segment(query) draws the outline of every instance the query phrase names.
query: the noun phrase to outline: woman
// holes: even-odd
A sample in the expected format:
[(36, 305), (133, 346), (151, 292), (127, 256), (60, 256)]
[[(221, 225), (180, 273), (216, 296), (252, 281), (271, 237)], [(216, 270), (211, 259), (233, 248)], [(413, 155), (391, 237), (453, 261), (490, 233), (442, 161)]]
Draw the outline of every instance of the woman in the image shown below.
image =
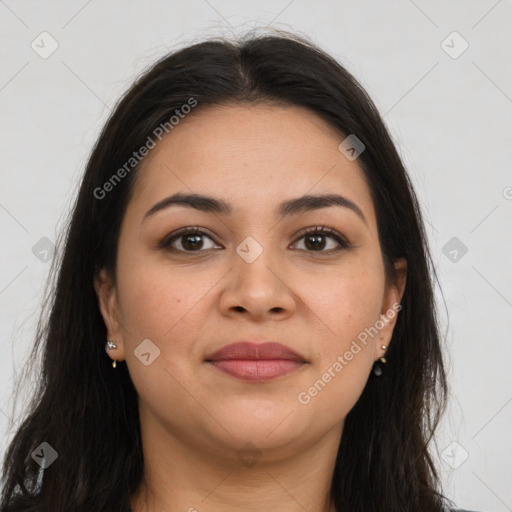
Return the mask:
[(234, 510), (431, 512), (449, 510), (428, 445), (444, 408), (447, 388), (433, 294), (434, 273), (417, 199), (400, 158), (376, 109), (359, 84), (342, 66), (308, 41), (283, 33), (234, 42), (218, 39), (196, 44), (166, 56), (140, 77), (115, 108), (90, 157), (70, 223), (48, 321), (39, 330), (33, 354), (42, 351), (42, 386), (5, 456), (2, 508), (9, 511), (230, 511)]

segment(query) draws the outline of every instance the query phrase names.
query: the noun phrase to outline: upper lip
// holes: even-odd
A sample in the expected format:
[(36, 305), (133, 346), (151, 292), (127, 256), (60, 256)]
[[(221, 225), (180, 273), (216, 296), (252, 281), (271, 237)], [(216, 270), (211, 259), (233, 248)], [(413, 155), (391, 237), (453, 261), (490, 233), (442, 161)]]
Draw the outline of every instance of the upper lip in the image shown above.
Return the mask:
[(235, 360), (290, 360), (306, 362), (302, 356), (285, 345), (275, 342), (270, 341), (264, 342), (256, 342), (240, 341), (225, 346), (207, 356), (206, 361)]

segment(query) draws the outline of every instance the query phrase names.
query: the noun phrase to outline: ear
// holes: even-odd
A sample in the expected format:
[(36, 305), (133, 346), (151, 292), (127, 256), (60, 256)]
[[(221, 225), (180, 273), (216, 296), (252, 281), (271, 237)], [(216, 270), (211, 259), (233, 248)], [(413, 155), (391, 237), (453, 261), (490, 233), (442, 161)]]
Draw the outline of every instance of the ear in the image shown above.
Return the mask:
[(99, 308), (105, 324), (107, 332), (107, 340), (105, 340), (105, 346), (108, 339), (117, 345), (116, 349), (106, 350), (110, 357), (119, 361), (125, 359), (123, 340), (123, 333), (119, 319), (119, 307), (116, 287), (111, 277), (103, 267), (94, 278), (94, 286), (98, 299)]
[(400, 303), (405, 289), (407, 270), (407, 262), (404, 258), (400, 258), (394, 261), (395, 276), (393, 280), (387, 284), (380, 317), (383, 326), (379, 331), (377, 343), (375, 345), (375, 360), (384, 356), (387, 349), (381, 349), (382, 344), (389, 348), (389, 345), (401, 306)]

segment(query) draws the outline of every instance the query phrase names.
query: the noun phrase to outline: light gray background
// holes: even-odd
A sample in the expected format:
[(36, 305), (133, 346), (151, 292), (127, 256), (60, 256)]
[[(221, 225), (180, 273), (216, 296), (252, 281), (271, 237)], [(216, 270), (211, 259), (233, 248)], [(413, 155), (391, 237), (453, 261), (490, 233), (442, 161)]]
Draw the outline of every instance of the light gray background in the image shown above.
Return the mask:
[[(21, 371), (32, 340), (49, 264), (35, 256), (31, 248), (44, 236), (55, 242), (93, 143), (115, 102), (141, 70), (165, 53), (209, 35), (237, 34), (254, 27), (271, 26), (305, 34), (335, 56), (362, 82), (380, 109), (409, 170), (426, 215), (428, 233), (449, 313), (449, 325), (442, 300), (440, 306), (446, 341), (451, 391), (450, 405), (436, 440), (446, 494), (461, 507), (492, 512), (512, 511), (512, 371), (512, 271), (511, 215), (512, 211), (511, 135), (512, 91), (512, 4), (508, 0), (454, 1), (399, 0), (380, 2), (279, 0), (261, 2), (209, 0), (134, 2), (105, 0), (46, 2), (0, 0), (0, 131), (1, 150), (0, 213), (1, 239), (0, 293), (1, 343), (0, 418), (2, 454), (12, 434), (11, 394), (14, 376)], [(48, 51), (51, 41), (39, 35), (45, 30), (58, 42), (58, 49), (45, 60), (31, 48), (31, 42)], [(446, 243), (455, 236), (467, 247), (467, 253), (457, 252)], [(456, 58), (451, 57), (462, 50), (464, 42), (449, 34), (456, 30), (470, 46)]]

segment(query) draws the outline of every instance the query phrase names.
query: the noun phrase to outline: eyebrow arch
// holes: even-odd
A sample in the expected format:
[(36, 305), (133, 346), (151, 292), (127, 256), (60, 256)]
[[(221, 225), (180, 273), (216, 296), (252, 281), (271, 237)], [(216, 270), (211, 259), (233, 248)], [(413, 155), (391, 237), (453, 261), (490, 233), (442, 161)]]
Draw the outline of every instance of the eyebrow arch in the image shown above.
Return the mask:
[[(352, 201), (340, 195), (334, 194), (325, 194), (323, 195), (306, 195), (285, 201), (280, 204), (277, 210), (277, 214), (282, 217), (299, 214), (303, 212), (316, 210), (328, 207), (337, 206), (347, 208), (356, 213), (363, 221), (367, 225), (367, 220), (359, 207)], [(157, 213), (174, 205), (179, 205), (189, 207), (203, 212), (207, 212), (229, 215), (233, 214), (233, 209), (231, 205), (223, 200), (199, 194), (187, 194), (179, 192), (161, 200), (157, 203), (145, 213), (143, 220)]]

